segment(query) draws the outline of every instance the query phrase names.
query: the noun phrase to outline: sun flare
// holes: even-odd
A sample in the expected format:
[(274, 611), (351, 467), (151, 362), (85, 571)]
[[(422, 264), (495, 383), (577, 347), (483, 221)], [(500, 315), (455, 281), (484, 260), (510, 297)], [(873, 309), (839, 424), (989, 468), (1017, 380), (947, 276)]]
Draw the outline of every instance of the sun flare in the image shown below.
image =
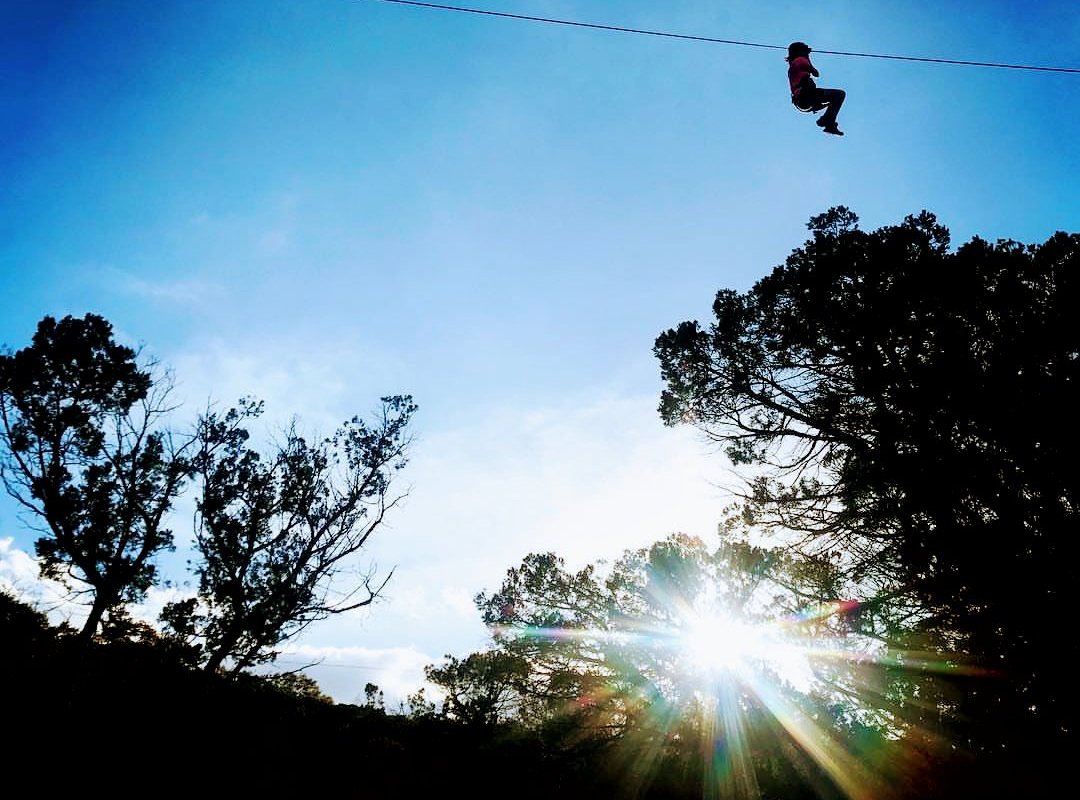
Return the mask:
[(763, 679), (765, 672), (797, 688), (805, 688), (812, 675), (808, 654), (807, 643), (778, 621), (757, 621), (742, 617), (720, 603), (711, 594), (707, 593), (697, 599), (692, 609), (684, 609), (680, 615), (679, 631), (676, 642), (689, 672), (687, 679), (695, 683), (725, 677), (753, 682)]
[(707, 672), (722, 670), (738, 671), (745, 668), (748, 662), (761, 655), (765, 644), (762, 630), (737, 620), (726, 614), (713, 612), (695, 615), (687, 621), (682, 637), (682, 645), (691, 665), (699, 670)]
[[(858, 605), (850, 601), (834, 601), (807, 607), (797, 613), (768, 614), (759, 607), (757, 612), (734, 609), (720, 590), (708, 586), (692, 603), (682, 593), (652, 592), (649, 599), (658, 612), (651, 625), (630, 625), (622, 629), (534, 627), (525, 632), (530, 639), (590, 644), (602, 651), (609, 645), (618, 656), (609, 663), (620, 664), (637, 651), (654, 666), (656, 720), (676, 735), (689, 720), (705, 736), (711, 756), (706, 797), (756, 797), (751, 739), (762, 732), (754, 727), (765, 712), (776, 730), (782, 729), (800, 751), (822, 768), (848, 800), (873, 800), (883, 789), (877, 778), (856, 756), (844, 748), (800, 699), (822, 684), (818, 671), (824, 665), (863, 664), (875, 658), (856, 641), (845, 641), (827, 624), (834, 616), (847, 614)], [(609, 696), (595, 688), (573, 708), (599, 708), (605, 696), (618, 697), (617, 680), (613, 680)], [(506, 636), (523, 633), (509, 625), (503, 631)]]

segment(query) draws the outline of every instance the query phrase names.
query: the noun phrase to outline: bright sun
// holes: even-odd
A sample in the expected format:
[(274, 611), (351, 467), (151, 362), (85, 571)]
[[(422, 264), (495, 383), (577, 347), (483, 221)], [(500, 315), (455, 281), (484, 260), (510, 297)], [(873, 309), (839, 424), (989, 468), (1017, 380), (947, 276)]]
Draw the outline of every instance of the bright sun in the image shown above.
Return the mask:
[[(745, 711), (750, 701), (766, 712), (794, 741), (830, 775), (847, 798), (869, 800), (878, 794), (873, 776), (858, 759), (839, 745), (798, 700), (795, 693), (808, 693), (816, 683), (813, 664), (840, 659), (862, 662), (867, 656), (862, 650), (850, 651), (815, 633), (815, 622), (847, 610), (851, 603), (825, 603), (798, 613), (756, 620), (734, 613), (720, 592), (706, 590), (693, 603), (678, 595), (673, 601), (657, 593), (651, 598), (662, 610), (663, 627), (614, 632), (586, 629), (532, 628), (527, 635), (564, 639), (601, 640), (608, 638), (632, 652), (635, 642), (648, 652), (665, 651), (657, 663), (656, 688), (700, 719), (700, 730), (714, 741), (710, 752), (726, 754), (716, 767), (715, 786), (753, 787), (753, 769)], [(659, 704), (667, 723), (676, 720), (667, 704)]]
[(692, 672), (700, 677), (711, 678), (727, 676), (750, 679), (765, 666), (781, 679), (798, 688), (805, 688), (812, 675), (805, 647), (787, 639), (778, 625), (748, 623), (708, 603), (704, 603), (697, 609), (684, 615), (679, 637), (680, 647)]
[(694, 614), (687, 622), (682, 636), (685, 652), (693, 666), (700, 671), (728, 670), (739, 671), (750, 661), (760, 656), (764, 642), (760, 630), (719, 613)]

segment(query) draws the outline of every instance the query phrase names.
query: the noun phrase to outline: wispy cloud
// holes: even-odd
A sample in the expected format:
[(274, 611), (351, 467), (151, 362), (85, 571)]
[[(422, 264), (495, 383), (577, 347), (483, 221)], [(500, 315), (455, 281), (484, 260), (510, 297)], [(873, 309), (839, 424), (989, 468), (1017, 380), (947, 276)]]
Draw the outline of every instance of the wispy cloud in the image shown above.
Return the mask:
[(403, 646), (434, 654), (464, 656), (486, 645), (489, 637), (472, 600), (478, 592), (497, 590), (507, 571), (530, 552), (556, 552), (573, 569), (602, 560), (613, 561), (627, 550), (647, 546), (677, 531), (712, 539), (728, 494), (717, 482), (723, 465), (690, 431), (664, 428), (655, 419), (654, 402), (648, 397), (595, 396), (591, 402), (535, 409), (480, 409), (471, 425), (426, 436), (406, 469), (413, 491), (371, 541), (363, 555), (385, 570), (396, 569), (383, 599), (358, 616), (330, 619), (307, 630), (301, 640), (318, 645), (359, 641), (372, 648)]
[(373, 410), (381, 393), (367, 383), (369, 375), (372, 385), (380, 380), (379, 376), (395, 372), (390, 357), (375, 347), (365, 347), (361, 342), (326, 340), (312, 343), (299, 336), (281, 336), (242, 341), (208, 338), (168, 358), (177, 378), (176, 399), (199, 410), (209, 402), (233, 405), (242, 397), (251, 396), (265, 402), (267, 425), (278, 428), (295, 416), (306, 430), (327, 434), (346, 419), (356, 415), (365, 416)]
[(714, 533), (727, 493), (717, 483), (722, 465), (689, 430), (664, 428), (656, 417), (654, 397), (601, 395), (584, 402), (568, 401), (559, 407), (481, 410), (472, 425), (429, 435), (419, 444), (409, 469), (415, 489), (398, 522), (403, 538), (416, 539), (416, 552), (426, 552), (432, 561), (500, 562), (504, 569), (528, 552), (553, 550), (572, 563), (585, 563), (651, 543), (677, 530), (706, 536)]
[(170, 303), (178, 305), (202, 305), (224, 296), (224, 288), (215, 282), (194, 278), (171, 280), (149, 280), (114, 267), (107, 267), (100, 270), (101, 276), (114, 291), (142, 299)]
[(323, 691), (339, 702), (364, 703), (366, 684), (374, 684), (383, 692), (387, 710), (395, 711), (420, 688), (424, 687), (429, 698), (437, 694), (435, 687), (425, 684), (424, 667), (438, 660), (431, 655), (412, 648), (319, 647), (300, 646), (286, 649), (269, 671), (289, 671), (304, 667), (303, 672), (315, 680)]
[(14, 537), (0, 538), (0, 587), (25, 602), (46, 614), (52, 624), (56, 625), (66, 622), (79, 626), (87, 613), (85, 607), (75, 603), (67, 589), (58, 582), (41, 578), (37, 560), (31, 555), (15, 546)]

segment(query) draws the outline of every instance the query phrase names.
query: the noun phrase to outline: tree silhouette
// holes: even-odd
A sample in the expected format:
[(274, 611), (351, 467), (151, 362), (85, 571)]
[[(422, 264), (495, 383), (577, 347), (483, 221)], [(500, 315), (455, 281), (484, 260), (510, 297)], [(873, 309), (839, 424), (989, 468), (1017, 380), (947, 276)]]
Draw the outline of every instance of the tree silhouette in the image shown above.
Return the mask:
[(429, 682), (442, 688), (445, 694), (442, 706), (442, 716), (468, 724), (493, 725), (502, 721), (519, 719), (520, 713), (517, 689), (526, 677), (529, 665), (513, 653), (502, 651), (486, 651), (470, 654), (462, 659), (447, 654), (445, 663), (437, 666), (431, 665), (425, 667), (425, 677)]
[[(475, 601), (492, 633), (492, 649), (426, 669), (427, 678), (445, 691), (444, 717), (468, 722), (478, 716), (510, 720), (538, 733), (553, 752), (578, 753), (627, 796), (803, 797), (904, 796), (892, 788), (910, 784), (906, 761), (869, 758), (866, 748), (908, 756), (906, 743), (888, 744), (904, 721), (857, 692), (871, 680), (882, 686), (909, 675), (874, 662), (873, 654), (886, 652), (869, 629), (879, 624), (872, 616), (855, 624), (839, 602), (823, 602), (840, 584), (836, 568), (824, 564), (810, 565), (782, 550), (759, 547), (739, 538), (731, 526), (714, 550), (697, 538), (678, 534), (622, 556), (612, 564), (597, 563), (573, 572), (553, 553), (532, 553), (508, 572), (498, 592), (478, 594)], [(790, 650), (806, 656), (805, 668), (816, 676), (812, 690), (795, 687), (779, 654)]]
[[(1074, 319), (1080, 292), (1080, 235), (1057, 233), (1039, 246), (974, 238), (953, 253), (948, 232), (926, 211), (899, 224), (864, 233), (852, 211), (840, 206), (810, 220), (811, 239), (744, 295), (727, 289), (717, 292), (710, 326), (686, 321), (658, 336), (655, 348), (666, 384), (659, 410), (666, 424), (693, 424), (724, 446), (733, 463), (749, 470), (742, 510), (747, 523), (784, 533), (807, 555), (839, 558), (856, 581), (872, 574), (894, 594), (923, 605), (922, 633), (964, 655), (982, 674), (952, 680), (953, 691), (926, 706), (925, 716), (947, 720), (953, 746), (989, 768), (1022, 761), (1034, 767), (1019, 782), (1050, 768), (1074, 743), (1071, 666), (1080, 654), (1077, 639), (1066, 632), (1065, 613), (1075, 583), (1080, 482), (1072, 466), (1080, 439), (1070, 419), (1080, 405), (1080, 330)], [(989, 769), (987, 784), (1017, 774)]]
[(292, 425), (268, 458), (248, 445), (249, 434), (243, 423), (262, 414), (262, 404), (247, 400), (223, 415), (208, 413), (201, 420), (198, 434), (200, 449), (193, 460), (200, 491), (197, 503), (198, 596), (167, 605), (161, 617), (177, 634), (201, 645), (205, 669), (212, 672), (226, 665), (232, 673), (276, 658), (275, 647), (313, 622), (372, 603), (391, 576), (376, 581), (371, 571), (360, 575), (357, 584), (342, 588), (337, 580), (384, 520), (385, 513), (404, 496), (391, 494), (392, 476), (405, 465), (410, 440), (407, 428), (416, 407), (409, 396), (383, 397), (378, 419), (369, 423), (355, 416), (325, 440), (310, 444)]
[(193, 439), (178, 440), (160, 424), (171, 409), (168, 403), (169, 383), (165, 375), (154, 375), (154, 363), (138, 364), (136, 351), (113, 341), (111, 324), (98, 315), (88, 314), (82, 318), (45, 316), (39, 323), (31, 345), (12, 354), (0, 355), (0, 439), (5, 447), (0, 469), (7, 492), (42, 525), (35, 546), (42, 574), (91, 595), (81, 637), (88, 640), (108, 622), (123, 623), (125, 604), (140, 600), (156, 579), (155, 556), (172, 548), (173, 536), (164, 521), (191, 470), (187, 455)]

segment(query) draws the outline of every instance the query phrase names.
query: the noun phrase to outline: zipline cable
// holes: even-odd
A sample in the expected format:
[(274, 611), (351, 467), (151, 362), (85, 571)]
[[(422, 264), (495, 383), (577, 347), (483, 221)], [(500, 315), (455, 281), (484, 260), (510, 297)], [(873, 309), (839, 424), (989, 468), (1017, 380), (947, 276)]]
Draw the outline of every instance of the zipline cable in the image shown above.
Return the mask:
[[(381, 2), (457, 12), (507, 18), (527, 21), (662, 37), (741, 46), (780, 50), (787, 50), (787, 46), (775, 45), (659, 31), (541, 17), (409, 0), (375, 0)], [(1080, 68), (1072, 68), (1028, 65), (895, 55), (815, 49), (814, 53), (819, 53), (844, 56), (984, 67), (1006, 69), (1069, 73), (1080, 73)]]

